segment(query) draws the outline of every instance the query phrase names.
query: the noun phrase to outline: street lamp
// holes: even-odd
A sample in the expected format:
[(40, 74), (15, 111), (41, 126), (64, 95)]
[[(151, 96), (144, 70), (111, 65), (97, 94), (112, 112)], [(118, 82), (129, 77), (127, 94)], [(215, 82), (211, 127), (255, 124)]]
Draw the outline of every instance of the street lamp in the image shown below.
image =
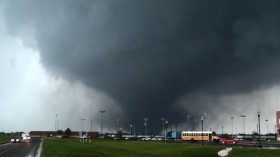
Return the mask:
[(91, 121), (91, 134), (92, 132), (92, 119)]
[(120, 121), (117, 117), (117, 121), (116, 119), (117, 122), (116, 127), (116, 132), (118, 132), (119, 121)]
[(243, 132), (245, 135), (245, 128), (244, 117), (245, 119), (246, 115), (241, 115), (240, 117), (244, 118), (243, 119)]
[(144, 118), (144, 122), (145, 130), (146, 138), (147, 136), (147, 124), (148, 118)]
[(230, 117), (230, 118), (232, 121), (232, 138), (233, 136), (233, 123), (234, 117)]
[(267, 134), (269, 134), (268, 127), (268, 119), (264, 120), (266, 121), (267, 129)]
[(56, 113), (55, 118), (55, 133), (57, 130), (57, 117), (58, 115)]
[[(207, 118), (208, 120), (208, 116), (209, 116), (207, 112), (205, 112), (203, 117), (204, 123), (204, 128), (207, 128), (206, 121)], [(207, 122), (207, 124), (208, 124), (208, 123)]]
[(106, 111), (102, 110), (98, 112), (101, 113), (101, 134), (103, 134), (103, 115), (105, 112)]
[(264, 120), (266, 121), (267, 133), (266, 140), (268, 140), (268, 133), (269, 135), (268, 126), (268, 119)]
[(162, 132), (164, 132), (164, 122), (165, 118), (161, 118), (162, 124), (162, 130), (163, 128)]
[(259, 129), (258, 127), (259, 131), (258, 130), (259, 133), (259, 148), (262, 148), (261, 139), (260, 125), (260, 113), (262, 112), (259, 111), (257, 112), (258, 116), (258, 125)]
[[(174, 115), (175, 119), (175, 131), (177, 132), (178, 118), (179, 114), (177, 113), (172, 114)], [(176, 138), (176, 137), (175, 136), (175, 138)]]
[(197, 119), (194, 119), (194, 123), (193, 127), (195, 131), (198, 131), (198, 123)]
[(131, 123), (130, 125), (130, 139), (132, 136), (132, 129), (133, 125)]
[(187, 130), (189, 131), (190, 129), (189, 122), (189, 118), (190, 118), (189, 114), (187, 115), (188, 121), (188, 125), (186, 126), (188, 126)]
[(134, 123), (133, 128), (133, 132), (135, 138), (136, 136), (136, 125)]
[(82, 137), (83, 135), (83, 123), (85, 119), (84, 117), (82, 120), (81, 118), (82, 124)]
[(168, 121), (166, 119), (165, 124), (165, 140), (166, 142), (167, 131), (168, 125)]
[(203, 125), (204, 117), (201, 117), (202, 130), (202, 135), (201, 133), (202, 139), (202, 146), (204, 144), (203, 141)]

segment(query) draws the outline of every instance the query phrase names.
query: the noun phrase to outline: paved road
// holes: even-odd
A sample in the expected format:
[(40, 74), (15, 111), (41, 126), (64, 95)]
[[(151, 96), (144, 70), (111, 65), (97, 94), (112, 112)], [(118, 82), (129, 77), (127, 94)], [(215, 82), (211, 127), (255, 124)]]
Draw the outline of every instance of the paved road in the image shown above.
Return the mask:
[(0, 146), (0, 157), (35, 157), (37, 150), (38, 146), (39, 146), (41, 139), (42, 138), (32, 138), (30, 143), (12, 143), (1, 145)]

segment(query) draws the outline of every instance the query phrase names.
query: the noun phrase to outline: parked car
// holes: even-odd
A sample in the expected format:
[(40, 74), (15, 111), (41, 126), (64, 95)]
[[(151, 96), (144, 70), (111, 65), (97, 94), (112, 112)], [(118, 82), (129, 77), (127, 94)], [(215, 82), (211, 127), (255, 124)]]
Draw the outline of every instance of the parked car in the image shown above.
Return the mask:
[(143, 138), (142, 139), (142, 140), (147, 141), (151, 140), (151, 138), (149, 137), (145, 137)]
[(230, 138), (220, 138), (219, 142), (223, 144), (234, 144), (239, 143), (239, 140), (234, 139)]

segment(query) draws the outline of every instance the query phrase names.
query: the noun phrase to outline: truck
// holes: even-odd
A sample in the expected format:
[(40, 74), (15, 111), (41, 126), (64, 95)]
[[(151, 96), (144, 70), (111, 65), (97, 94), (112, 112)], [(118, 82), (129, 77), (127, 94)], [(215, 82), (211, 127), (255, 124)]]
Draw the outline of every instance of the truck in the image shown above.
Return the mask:
[(166, 139), (173, 140), (181, 140), (181, 132), (179, 131), (169, 131), (171, 132), (167, 132)]
[(30, 142), (30, 134), (26, 133), (22, 133), (22, 142)]

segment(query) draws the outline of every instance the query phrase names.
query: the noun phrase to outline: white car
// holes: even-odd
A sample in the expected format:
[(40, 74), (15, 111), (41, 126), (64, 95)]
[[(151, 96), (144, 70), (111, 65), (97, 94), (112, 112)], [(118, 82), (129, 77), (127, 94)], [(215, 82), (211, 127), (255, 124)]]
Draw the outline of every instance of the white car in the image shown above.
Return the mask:
[(14, 137), (11, 139), (11, 143), (20, 143), (21, 141), (19, 137)]
[(145, 138), (141, 138), (143, 139), (141, 140), (148, 141), (152, 139), (148, 137), (144, 137)]

